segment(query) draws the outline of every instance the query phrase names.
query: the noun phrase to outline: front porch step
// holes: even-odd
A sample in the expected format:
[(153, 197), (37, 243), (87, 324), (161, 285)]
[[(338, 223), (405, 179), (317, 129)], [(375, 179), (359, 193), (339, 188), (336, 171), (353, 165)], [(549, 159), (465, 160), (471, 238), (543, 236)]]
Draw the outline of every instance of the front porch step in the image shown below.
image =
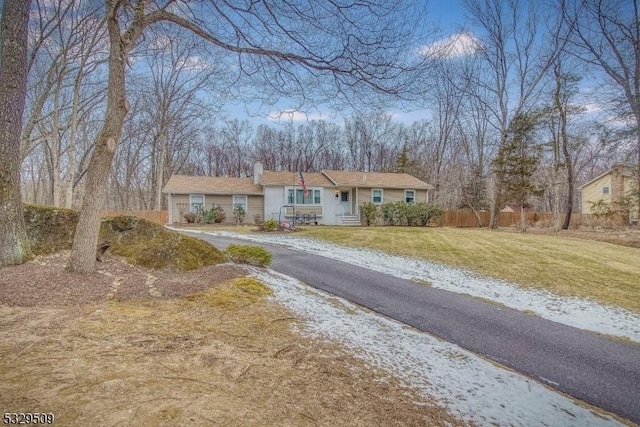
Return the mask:
[(356, 226), (361, 224), (360, 221), (359, 217), (356, 215), (342, 215), (340, 218), (341, 225), (347, 225)]

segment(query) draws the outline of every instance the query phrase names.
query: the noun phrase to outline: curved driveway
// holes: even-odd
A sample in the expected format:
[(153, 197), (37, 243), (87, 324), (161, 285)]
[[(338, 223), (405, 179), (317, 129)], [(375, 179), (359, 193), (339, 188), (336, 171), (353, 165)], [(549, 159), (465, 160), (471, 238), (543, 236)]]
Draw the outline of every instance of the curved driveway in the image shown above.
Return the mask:
[[(502, 306), (481, 301), (471, 297), (429, 287), (345, 263), (275, 245), (260, 244), (273, 253), (272, 269), (302, 281), (309, 285), (356, 303), (495, 361), (570, 395), (640, 424), (640, 345), (613, 340), (593, 333), (557, 323)], [(204, 234), (191, 234), (224, 249), (229, 244), (247, 244), (242, 240)]]

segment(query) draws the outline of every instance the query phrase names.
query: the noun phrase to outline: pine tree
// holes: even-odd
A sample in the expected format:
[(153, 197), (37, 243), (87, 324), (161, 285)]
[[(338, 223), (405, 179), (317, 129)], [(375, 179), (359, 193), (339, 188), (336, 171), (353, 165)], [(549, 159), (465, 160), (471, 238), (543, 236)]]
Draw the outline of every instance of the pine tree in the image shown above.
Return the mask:
[(509, 136), (506, 143), (502, 146), (492, 164), (494, 171), (503, 184), (503, 200), (520, 205), (521, 211), (521, 231), (526, 231), (526, 221), (524, 210), (531, 196), (539, 192), (532, 178), (538, 167), (540, 159), (540, 146), (534, 143), (534, 133), (539, 117), (535, 114), (522, 114), (515, 117), (510, 126)]
[(394, 167), (394, 171), (398, 173), (409, 173), (415, 163), (410, 160), (408, 150), (406, 143), (402, 147), (401, 151), (397, 155)]

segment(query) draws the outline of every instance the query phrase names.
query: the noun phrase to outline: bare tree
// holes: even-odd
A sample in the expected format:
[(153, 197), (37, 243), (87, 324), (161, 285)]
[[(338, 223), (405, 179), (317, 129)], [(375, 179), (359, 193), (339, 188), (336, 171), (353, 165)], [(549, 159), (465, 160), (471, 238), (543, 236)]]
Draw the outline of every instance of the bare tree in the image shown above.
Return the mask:
[[(481, 53), (486, 70), (478, 75), (478, 83), (489, 97), (482, 100), (486, 105), (491, 117), (490, 123), (499, 134), (498, 148), (506, 146), (511, 124), (515, 118), (531, 111), (541, 93), (541, 83), (558, 52), (558, 44), (549, 41), (558, 39), (560, 26), (560, 22), (554, 22), (551, 15), (543, 16), (544, 3), (540, 2), (529, 2), (517, 0), (506, 2), (499, 0), (465, 0), (464, 3), (474, 22), (484, 33)], [(503, 203), (504, 183), (505, 177), (499, 173), (495, 173), (490, 225), (493, 228), (497, 227), (498, 215)], [(552, 25), (545, 26), (544, 21), (550, 21)]]
[[(609, 78), (609, 87), (614, 89), (613, 96), (608, 100), (618, 118), (631, 121), (632, 125), (628, 132), (635, 140), (634, 148), (637, 177), (640, 183), (640, 10), (638, 0), (580, 0), (563, 9), (564, 18), (574, 27), (573, 36), (570, 40), (570, 49), (578, 58), (604, 72)], [(636, 196), (640, 202), (640, 186), (639, 184)]]
[(261, 78), (272, 92), (283, 93), (304, 100), (314, 93), (326, 101), (337, 99), (347, 102), (358, 99), (364, 89), (374, 90), (379, 93), (397, 95), (415, 83), (407, 63), (406, 51), (413, 41), (411, 32), (416, 28), (407, 7), (400, 2), (357, 2), (344, 7), (332, 3), (318, 8), (313, 1), (304, 7), (276, 1), (253, 2), (247, 7), (214, 1), (191, 3), (169, 0), (163, 1), (139, 0), (135, 1), (107, 0), (105, 8), (106, 22), (110, 43), (107, 111), (103, 127), (96, 142), (87, 173), (86, 190), (68, 269), (72, 271), (90, 272), (94, 269), (100, 217), (99, 212), (106, 200), (106, 180), (121, 134), (128, 107), (125, 91), (125, 72), (129, 57), (147, 27), (162, 21), (169, 22), (191, 31), (211, 45), (236, 58), (240, 74), (255, 80)]
[[(577, 92), (577, 84), (581, 78), (564, 71), (563, 62), (560, 58), (554, 64), (553, 71), (555, 83), (552, 93), (552, 102), (549, 112), (548, 123), (551, 140), (550, 144), (552, 153), (552, 165), (553, 171), (552, 175), (553, 197), (552, 210), (554, 215), (553, 228), (555, 232), (569, 227), (574, 207), (575, 177), (574, 167), (575, 159), (575, 152), (570, 140), (569, 129), (569, 120), (571, 115), (581, 112), (581, 108), (571, 104), (572, 99)], [(565, 217), (561, 226), (560, 222), (561, 202), (563, 188), (563, 183), (566, 183)]]
[(0, 58), (0, 106), (0, 266), (24, 263), (31, 255), (30, 245), (27, 238), (21, 204), (20, 185), (20, 138), (25, 101), (28, 68), (27, 61), (27, 43), (30, 0), (5, 0), (2, 11), (2, 19), (0, 23), (0, 41), (1, 45)]

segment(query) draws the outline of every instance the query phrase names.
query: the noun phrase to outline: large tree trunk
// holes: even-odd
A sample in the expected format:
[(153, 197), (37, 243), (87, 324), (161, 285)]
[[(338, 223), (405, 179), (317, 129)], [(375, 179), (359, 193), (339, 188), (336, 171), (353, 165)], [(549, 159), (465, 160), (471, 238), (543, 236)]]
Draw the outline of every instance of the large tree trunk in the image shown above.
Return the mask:
[(566, 214), (562, 228), (563, 230), (569, 229), (570, 224), (573, 211), (574, 198), (575, 184), (575, 180), (573, 164), (573, 160), (569, 152), (568, 143), (568, 138), (566, 135), (566, 126), (563, 137), (563, 150), (565, 162), (565, 166), (567, 175), (568, 192), (566, 204)]
[(27, 72), (27, 41), (29, 12), (31, 0), (5, 0), (3, 7), (0, 28), (1, 53), (0, 62), (0, 257), (0, 266), (24, 263), (31, 255), (30, 246), (27, 238), (21, 204), (20, 185), (20, 149), (22, 120), (25, 104)]
[(104, 207), (106, 199), (106, 183), (118, 142), (120, 138), (124, 121), (128, 108), (125, 93), (125, 62), (128, 54), (127, 49), (132, 44), (130, 39), (126, 45), (122, 39), (117, 19), (115, 5), (107, 17), (110, 42), (109, 70), (108, 85), (108, 102), (105, 120), (93, 152), (88, 169), (85, 193), (75, 234), (68, 270), (83, 273), (93, 272), (95, 268), (96, 256), (100, 224), (100, 210)]
[(560, 178), (560, 172), (559, 167), (556, 167), (554, 171), (553, 197), (553, 232), (557, 233), (561, 229), (560, 222), (560, 195), (561, 191)]

